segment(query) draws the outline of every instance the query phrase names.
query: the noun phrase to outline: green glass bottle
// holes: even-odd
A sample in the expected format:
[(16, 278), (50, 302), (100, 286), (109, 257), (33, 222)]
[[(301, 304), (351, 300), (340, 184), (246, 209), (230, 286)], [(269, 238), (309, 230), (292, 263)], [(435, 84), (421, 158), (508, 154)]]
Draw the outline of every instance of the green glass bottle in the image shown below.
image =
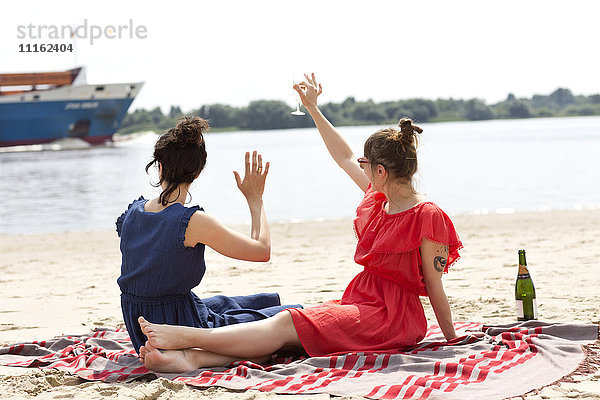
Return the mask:
[(520, 321), (526, 321), (528, 320), (537, 319), (537, 309), (535, 289), (531, 277), (527, 268), (526, 256), (525, 255), (525, 250), (518, 250), (519, 260), (519, 267), (515, 290), (517, 318)]

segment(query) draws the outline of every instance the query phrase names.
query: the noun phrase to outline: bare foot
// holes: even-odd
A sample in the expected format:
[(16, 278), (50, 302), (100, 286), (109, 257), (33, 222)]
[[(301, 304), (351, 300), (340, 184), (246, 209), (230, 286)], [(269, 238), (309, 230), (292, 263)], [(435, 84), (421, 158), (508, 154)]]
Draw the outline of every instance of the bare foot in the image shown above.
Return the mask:
[(144, 365), (151, 371), (167, 373), (181, 373), (191, 371), (198, 368), (188, 354), (188, 350), (160, 350), (154, 347), (146, 341), (146, 353), (144, 357)]
[(182, 349), (194, 347), (198, 347), (191, 341), (203, 328), (195, 328), (183, 326), (160, 324), (154, 324), (149, 322), (141, 316), (139, 316), (138, 321), (142, 331), (148, 339), (146, 345), (151, 344), (154, 348), (167, 349)]
[[(200, 368), (224, 366), (238, 360), (237, 358), (225, 356), (205, 351), (205, 350), (194, 348), (179, 350), (161, 350), (157, 349), (147, 342), (146, 343), (145, 367), (155, 372), (174, 373), (181, 373), (195, 370)], [(256, 363), (263, 363), (271, 357), (267, 356), (251, 360)]]
[(145, 357), (149, 351), (145, 346), (141, 346), (140, 348), (139, 355), (140, 360), (142, 363), (143, 365), (145, 362)]

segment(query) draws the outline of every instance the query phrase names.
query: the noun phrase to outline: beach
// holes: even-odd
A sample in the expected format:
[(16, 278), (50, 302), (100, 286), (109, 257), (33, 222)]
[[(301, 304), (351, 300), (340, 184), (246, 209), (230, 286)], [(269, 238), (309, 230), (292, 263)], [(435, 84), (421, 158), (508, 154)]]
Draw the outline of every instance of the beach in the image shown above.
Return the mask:
[[(454, 216), (453, 220), (464, 245), (460, 259), (443, 278), (455, 321), (470, 321), (497, 324), (515, 322), (514, 282), (517, 274), (517, 249), (526, 248), (529, 267), (536, 289), (539, 319), (543, 321), (600, 323), (600, 275), (596, 264), (600, 249), (600, 210), (579, 210)], [(42, 234), (0, 235), (0, 291), (3, 295), (0, 310), (0, 345), (46, 339), (65, 334), (83, 334), (100, 327), (114, 328), (122, 324), (119, 291), (116, 281), (120, 268), (119, 240), (115, 231), (91, 231)], [(238, 295), (262, 292), (279, 292), (284, 304), (300, 303), (306, 306), (341, 297), (346, 285), (362, 268), (352, 261), (356, 242), (350, 219), (315, 222), (281, 223), (272, 224), (272, 257), (268, 263), (253, 263), (231, 260), (207, 248), (206, 254), (207, 272), (201, 285), (194, 290), (201, 298), (217, 294)], [(151, 399), (216, 398), (268, 398), (276, 395), (254, 392), (238, 392), (217, 388), (200, 390), (162, 379), (113, 384), (86, 381), (61, 372), (34, 369), (0, 367), (0, 398), (70, 398), (93, 399), (120, 398)], [(555, 384), (524, 396), (529, 399), (576, 397), (600, 398), (600, 372), (578, 377), (579, 382)], [(435, 321), (434, 314), (426, 299), (422, 298), (428, 320)], [(237, 230), (249, 234), (250, 226), (235, 226)], [(326, 394), (314, 398), (330, 398)]]

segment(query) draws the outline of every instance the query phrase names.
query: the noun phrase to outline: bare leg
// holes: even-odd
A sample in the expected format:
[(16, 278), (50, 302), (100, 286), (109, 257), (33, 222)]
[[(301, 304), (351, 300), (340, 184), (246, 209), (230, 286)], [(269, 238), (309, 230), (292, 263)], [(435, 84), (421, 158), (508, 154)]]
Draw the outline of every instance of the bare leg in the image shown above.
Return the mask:
[[(195, 370), (200, 368), (222, 366), (238, 360), (234, 357), (225, 356), (194, 348), (179, 350), (161, 350), (154, 348), (151, 344), (147, 343), (144, 347), (146, 348), (145, 361), (144, 363), (147, 369), (157, 372), (170, 373), (180, 373)], [(269, 356), (258, 359), (250, 360), (257, 363), (262, 363), (269, 359)]]
[(153, 324), (140, 317), (139, 321), (142, 331), (148, 338), (148, 343), (156, 348), (173, 349), (180, 349), (197, 347), (215, 353), (238, 358), (245, 358), (260, 357), (272, 354), (285, 345), (301, 346), (290, 312), (285, 311), (263, 320), (211, 329), (196, 328), (179, 326)]

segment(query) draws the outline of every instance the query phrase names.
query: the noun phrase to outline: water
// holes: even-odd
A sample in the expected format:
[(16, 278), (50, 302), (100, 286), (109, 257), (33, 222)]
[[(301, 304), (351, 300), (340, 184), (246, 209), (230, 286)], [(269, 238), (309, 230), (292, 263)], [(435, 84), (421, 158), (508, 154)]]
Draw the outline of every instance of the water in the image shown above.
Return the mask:
[[(420, 170), (417, 177), (418, 188), (450, 214), (531, 211), (600, 208), (600, 117), (563, 118), (423, 124), (420, 152)], [(130, 141), (116, 143), (112, 146), (52, 151), (31, 151), (39, 148), (0, 149), (0, 184), (3, 190), (0, 212), (0, 233), (23, 233), (114, 229), (114, 221), (132, 200), (142, 195), (150, 199), (160, 192), (149, 184), (157, 181), (156, 170), (146, 175), (144, 168), (150, 159), (156, 136), (148, 133)], [(236, 186), (232, 170), (243, 172), (243, 155), (246, 150), (258, 149), (271, 164), (265, 195), (265, 205), (270, 221), (293, 221), (343, 218), (352, 217), (356, 206), (362, 197), (361, 192), (329, 156), (316, 130), (306, 129), (207, 134), (208, 163), (205, 170), (191, 188), (192, 204), (199, 204), (226, 224), (248, 223), (250, 219), (246, 202)], [(341, 132), (360, 157), (365, 139), (379, 127), (340, 127)]]

